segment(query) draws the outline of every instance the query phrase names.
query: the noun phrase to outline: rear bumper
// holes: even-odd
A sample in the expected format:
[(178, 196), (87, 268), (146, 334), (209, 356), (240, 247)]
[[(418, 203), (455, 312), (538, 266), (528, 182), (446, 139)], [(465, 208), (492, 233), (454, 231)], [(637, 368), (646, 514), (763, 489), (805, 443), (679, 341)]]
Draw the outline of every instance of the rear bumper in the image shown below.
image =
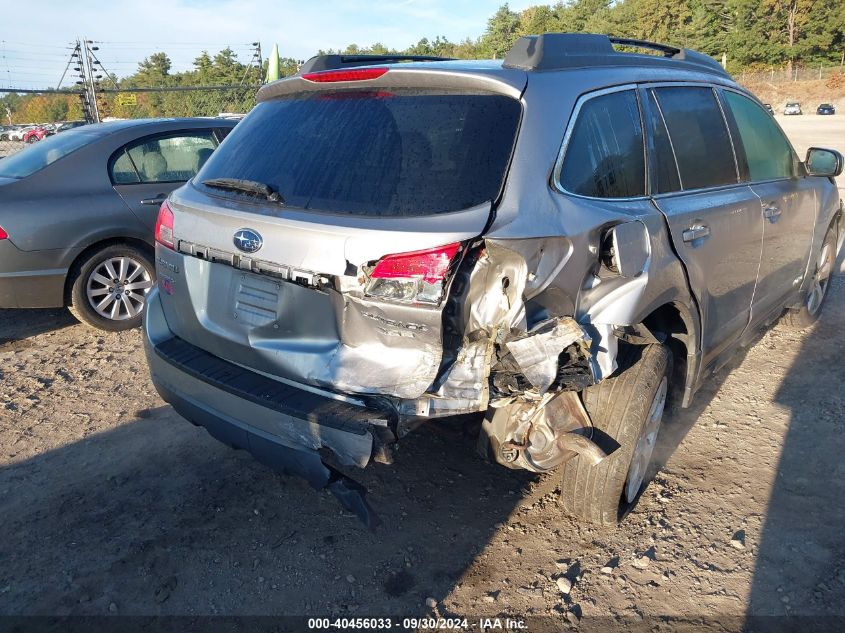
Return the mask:
[(67, 268), (52, 268), (56, 263), (51, 261), (54, 251), (40, 252), (41, 251), (29, 252), (19, 250), (8, 240), (0, 240), (0, 308), (43, 308), (60, 307), (64, 305), (64, 288), (67, 272)]
[(387, 431), (389, 414), (342, 402), (267, 377), (216, 357), (174, 336), (166, 325), (157, 289), (153, 289), (148, 299), (144, 320), (144, 344), (153, 382), (161, 397), (186, 419), (205, 428), (215, 438), (232, 447), (248, 451), (258, 460), (277, 471), (302, 476), (315, 488), (328, 488), (351, 510), (372, 526), (376, 518), (363, 499), (364, 489), (321, 460), (319, 449), (329, 449), (341, 464), (363, 467), (370, 461), (380, 426)]

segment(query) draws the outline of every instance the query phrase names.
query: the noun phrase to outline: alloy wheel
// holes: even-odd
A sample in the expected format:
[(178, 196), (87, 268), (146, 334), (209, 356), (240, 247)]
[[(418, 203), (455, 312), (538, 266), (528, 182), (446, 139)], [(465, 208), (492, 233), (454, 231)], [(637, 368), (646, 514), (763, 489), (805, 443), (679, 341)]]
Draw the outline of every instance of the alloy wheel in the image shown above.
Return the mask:
[(807, 300), (807, 310), (811, 315), (815, 315), (820, 308), (827, 291), (833, 267), (833, 244), (826, 242), (823, 246), (816, 265), (816, 269), (808, 295)]
[(627, 503), (633, 503), (640, 491), (651, 459), (658, 435), (667, 397), (668, 381), (667, 377), (663, 376), (652, 402), (644, 428), (635, 446), (624, 489), (624, 496)]
[(89, 302), (99, 316), (112, 320), (125, 320), (138, 316), (144, 309), (146, 297), (153, 285), (151, 273), (142, 263), (130, 257), (123, 256), (106, 259), (94, 269), (87, 280), (86, 291)]

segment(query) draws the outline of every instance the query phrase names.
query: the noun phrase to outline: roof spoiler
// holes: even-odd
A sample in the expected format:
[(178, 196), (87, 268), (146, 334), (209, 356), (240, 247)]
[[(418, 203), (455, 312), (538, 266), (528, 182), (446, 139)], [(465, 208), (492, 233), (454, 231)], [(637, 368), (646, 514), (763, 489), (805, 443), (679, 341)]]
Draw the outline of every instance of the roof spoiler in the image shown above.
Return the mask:
[[(522, 36), (508, 52), (502, 67), (536, 71), (616, 65), (649, 65), (660, 66), (674, 62), (688, 66), (690, 70), (715, 74), (729, 78), (730, 76), (715, 59), (693, 50), (635, 39), (610, 37), (600, 34), (562, 33), (548, 33), (540, 35)], [(660, 52), (661, 56), (627, 53), (616, 50), (613, 45), (639, 48)]]
[(328, 70), (339, 69), (376, 64), (388, 64), (406, 62), (437, 61), (451, 61), (453, 58), (435, 56), (391, 54), (383, 55), (350, 55), (331, 54), (315, 56), (306, 61), (299, 70), (298, 74)]

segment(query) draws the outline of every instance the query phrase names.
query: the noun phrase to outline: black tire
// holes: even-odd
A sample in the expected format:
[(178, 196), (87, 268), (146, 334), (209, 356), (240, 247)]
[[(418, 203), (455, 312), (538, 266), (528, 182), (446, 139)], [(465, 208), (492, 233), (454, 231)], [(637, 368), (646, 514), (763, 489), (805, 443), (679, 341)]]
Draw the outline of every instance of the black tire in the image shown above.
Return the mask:
[[(108, 331), (121, 331), (139, 327), (141, 323), (147, 288), (136, 288), (140, 285), (151, 287), (155, 282), (155, 269), (150, 255), (145, 251), (129, 244), (112, 244), (92, 253), (75, 265), (71, 272), (72, 283), (70, 290), (69, 311), (80, 321), (92, 327)], [(94, 275), (110, 262), (115, 271), (119, 274), (115, 260), (127, 260), (127, 277), (135, 272), (137, 266), (142, 270), (127, 284), (128, 288), (124, 289), (124, 279), (111, 287), (118, 292), (103, 292), (104, 284), (98, 281), (101, 277)], [(111, 298), (111, 303), (99, 310), (89, 298), (89, 289), (99, 297)], [(100, 313), (107, 311), (111, 313), (116, 312), (114, 318)], [(131, 310), (138, 310), (135, 315)]]
[[(833, 274), (837, 259), (836, 250), (837, 234), (835, 228), (831, 228), (826, 235), (820, 250), (816, 256), (816, 260), (811, 287), (805, 294), (800, 308), (787, 310), (783, 316), (782, 321), (793, 328), (802, 329), (812, 326), (818, 319), (827, 297), (831, 279)], [(824, 266), (822, 259), (826, 252), (827, 267), (826, 276), (820, 286), (821, 290), (821, 299), (812, 301), (814, 289), (818, 292), (817, 284), (819, 272)]]
[(561, 500), (568, 513), (587, 522), (603, 525), (614, 525), (633, 507), (647, 483), (648, 463), (644, 466), (642, 483), (636, 487), (636, 495), (630, 503), (623, 498), (636, 443), (644, 433), (653, 405), (660, 399), (658, 395), (662, 388), (665, 397), (671, 372), (671, 352), (667, 346), (659, 344), (644, 346), (620, 345), (617, 361), (619, 368), (615, 374), (583, 392), (584, 403), (596, 430), (593, 439), (608, 452), (617, 448), (595, 467), (577, 457), (564, 464), (561, 487)]

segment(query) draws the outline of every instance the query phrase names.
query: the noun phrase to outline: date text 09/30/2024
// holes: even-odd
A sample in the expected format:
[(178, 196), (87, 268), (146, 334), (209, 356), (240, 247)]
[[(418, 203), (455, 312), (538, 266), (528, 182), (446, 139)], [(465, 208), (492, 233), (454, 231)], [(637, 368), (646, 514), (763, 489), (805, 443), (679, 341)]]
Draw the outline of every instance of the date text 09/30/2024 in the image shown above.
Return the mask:
[(482, 631), (503, 630), (527, 630), (527, 625), (524, 620), (517, 618), (510, 618), (490, 617), (474, 619), (460, 618), (367, 618), (308, 618), (308, 630), (348, 630), (352, 629), (373, 630), (388, 630), (392, 629), (417, 631), (426, 630), (478, 630)]

